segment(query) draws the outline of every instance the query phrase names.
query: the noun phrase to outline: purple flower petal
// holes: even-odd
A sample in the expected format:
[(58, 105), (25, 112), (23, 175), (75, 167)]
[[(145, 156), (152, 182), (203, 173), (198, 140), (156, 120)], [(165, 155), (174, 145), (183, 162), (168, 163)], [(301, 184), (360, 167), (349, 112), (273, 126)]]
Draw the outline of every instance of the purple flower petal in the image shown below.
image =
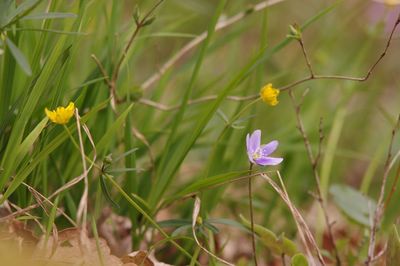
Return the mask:
[(280, 164), (283, 160), (283, 158), (266, 157), (262, 157), (255, 160), (256, 164), (265, 166), (268, 165), (276, 165)]
[(273, 141), (272, 141), (267, 144), (261, 146), (262, 155), (265, 156), (267, 156), (271, 154), (277, 149), (279, 142), (275, 140)]
[(261, 130), (255, 130), (251, 135), (248, 142), (247, 149), (248, 153), (254, 154), (253, 153), (259, 148), (261, 144)]
[(250, 134), (247, 134), (246, 139), (246, 146), (248, 153), (250, 152), (249, 148), (250, 150)]

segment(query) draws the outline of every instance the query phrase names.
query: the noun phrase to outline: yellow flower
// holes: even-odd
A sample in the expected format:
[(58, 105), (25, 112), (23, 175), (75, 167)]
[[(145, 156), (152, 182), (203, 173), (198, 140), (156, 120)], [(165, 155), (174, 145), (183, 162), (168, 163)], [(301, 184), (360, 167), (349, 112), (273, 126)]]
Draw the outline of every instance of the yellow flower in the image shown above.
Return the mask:
[(66, 124), (74, 114), (75, 107), (73, 102), (70, 102), (68, 106), (66, 107), (57, 107), (56, 110), (49, 110), (46, 108), (45, 107), (45, 112), (47, 116), (53, 123), (60, 124)]
[(268, 84), (261, 88), (260, 92), (260, 96), (262, 100), (266, 103), (271, 106), (274, 106), (278, 104), (279, 103), (278, 99), (277, 99), (280, 92), (279, 89), (273, 88), (271, 83)]

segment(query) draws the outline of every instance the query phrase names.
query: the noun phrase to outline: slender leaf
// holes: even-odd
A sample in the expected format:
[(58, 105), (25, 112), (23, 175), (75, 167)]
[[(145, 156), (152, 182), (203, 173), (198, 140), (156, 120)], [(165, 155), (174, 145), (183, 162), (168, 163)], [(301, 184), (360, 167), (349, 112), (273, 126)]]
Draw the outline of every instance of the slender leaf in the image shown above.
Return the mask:
[(35, 20), (50, 19), (54, 19), (71, 18), (76, 18), (77, 16), (76, 14), (70, 13), (51, 12), (47, 13), (39, 13), (25, 16), (20, 20)]
[(8, 38), (6, 38), (6, 43), (15, 59), (18, 64), (25, 73), (29, 76), (33, 75), (32, 74), (32, 71), (29, 63), (25, 56), (19, 48)]

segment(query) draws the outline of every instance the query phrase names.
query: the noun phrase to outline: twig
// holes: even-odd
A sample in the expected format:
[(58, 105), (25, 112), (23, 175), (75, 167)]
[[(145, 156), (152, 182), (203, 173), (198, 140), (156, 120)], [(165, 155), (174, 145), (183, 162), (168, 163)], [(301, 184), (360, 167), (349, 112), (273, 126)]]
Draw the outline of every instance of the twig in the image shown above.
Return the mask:
[(321, 116), (320, 120), (319, 129), (319, 141), (318, 150), (317, 154), (315, 158), (315, 165), (318, 165), (319, 161), (321, 157), (322, 151), (322, 143), (324, 139), (323, 126), (323, 119)]
[[(174, 65), (190, 51), (202, 42), (207, 38), (207, 32), (204, 32), (188, 43), (166, 62), (162, 65), (160, 69), (146, 80), (144, 81), (140, 87), (144, 90), (148, 89), (157, 81)], [(215, 28), (215, 31), (219, 31), (241, 20), (246, 17), (251, 13), (263, 10), (271, 6), (279, 3), (285, 0), (270, 0), (268, 1), (263, 1), (225, 20), (218, 22)]]
[(314, 74), (311, 63), (306, 50), (305, 47), (303, 38), (300, 37), (298, 40), (299, 43), (302, 49), (303, 55), (306, 61), (306, 63), (310, 73), (310, 77), (314, 78)]
[[(384, 208), (384, 203), (385, 189), (388, 177), (391, 169), (394, 163), (394, 160), (392, 162), (392, 149), (395, 136), (400, 126), (400, 114), (397, 121), (397, 122), (391, 133), (391, 137), (387, 156), (384, 168), (384, 171), (380, 191), (378, 202), (374, 214), (373, 221), (371, 225), (370, 239), (369, 243), (368, 254), (367, 260), (365, 261), (365, 265), (369, 265), (374, 260), (375, 254), (374, 256), (375, 249), (376, 233), (378, 225), (380, 222), (383, 214)], [(399, 152), (394, 159), (396, 159), (397, 159)]]
[(321, 188), (320, 179), (319, 174), (317, 170), (318, 160), (314, 156), (310, 142), (306, 132), (304, 126), (300, 113), (301, 105), (297, 104), (295, 97), (292, 90), (289, 90), (289, 95), (291, 99), (295, 111), (298, 129), (303, 139), (309, 160), (311, 163), (313, 173), (316, 184), (317, 190), (317, 199), (319, 203), (323, 213), (324, 218), (328, 233), (328, 236), (332, 246), (333, 247), (337, 265), (341, 265), (341, 262), (332, 231), (332, 225), (329, 218), (325, 204), (325, 200), (322, 195)]

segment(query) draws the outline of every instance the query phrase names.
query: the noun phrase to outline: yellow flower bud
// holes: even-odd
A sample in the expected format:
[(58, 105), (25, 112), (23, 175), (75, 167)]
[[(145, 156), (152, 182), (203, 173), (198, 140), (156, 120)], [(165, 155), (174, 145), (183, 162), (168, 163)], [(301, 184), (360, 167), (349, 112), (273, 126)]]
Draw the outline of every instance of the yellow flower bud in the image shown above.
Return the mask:
[(70, 102), (68, 106), (66, 107), (58, 107), (54, 110), (49, 110), (46, 108), (45, 107), (45, 112), (48, 118), (54, 123), (63, 125), (64, 124), (68, 123), (70, 119), (74, 114), (75, 107), (73, 102)]
[(274, 106), (278, 104), (279, 103), (278, 99), (277, 99), (280, 92), (279, 89), (273, 88), (271, 83), (268, 84), (261, 88), (260, 92), (260, 96), (262, 100), (266, 103), (271, 106)]

